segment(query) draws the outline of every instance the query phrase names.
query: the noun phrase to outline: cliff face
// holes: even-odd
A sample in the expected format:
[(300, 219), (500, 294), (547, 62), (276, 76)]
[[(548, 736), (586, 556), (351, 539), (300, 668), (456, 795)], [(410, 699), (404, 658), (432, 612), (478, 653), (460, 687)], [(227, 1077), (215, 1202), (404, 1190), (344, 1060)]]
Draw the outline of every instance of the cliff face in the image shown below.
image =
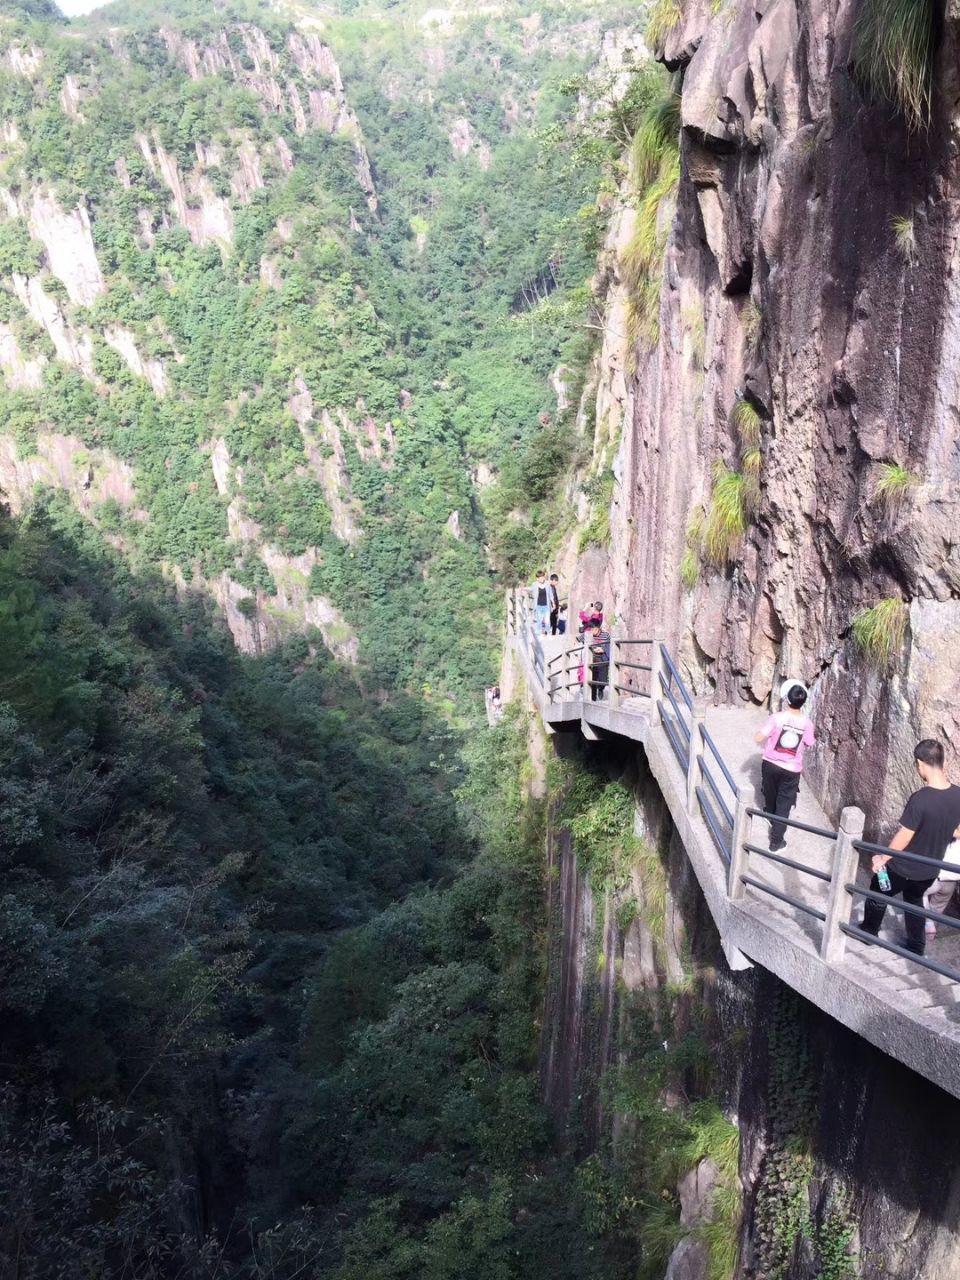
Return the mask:
[[(657, 856), (637, 859), (612, 889), (596, 876), (596, 848), (573, 838), (553, 795), (546, 842), (554, 872), (548, 883), (548, 970), (541, 1067), (544, 1096), (577, 1159), (598, 1158), (642, 1205), (650, 1195), (633, 1180), (651, 1159), (651, 1146), (677, 1141), (665, 1116), (680, 1115), (698, 1098), (718, 1106), (740, 1132), (734, 1207), (724, 1227), (733, 1253), (721, 1270), (712, 1252), (718, 1233), (715, 1152), (683, 1164), (676, 1185), (655, 1188), (662, 1206), (672, 1205), (678, 1221), (676, 1242), (660, 1273), (668, 1280), (703, 1280), (721, 1274), (729, 1280), (819, 1280), (857, 1275), (863, 1280), (952, 1280), (960, 1267), (960, 1189), (956, 1132), (960, 1104), (815, 1009), (760, 968), (731, 973), (695, 877), (639, 749), (595, 742), (575, 758), (575, 770), (590, 768), (630, 789), (633, 830)], [(634, 1259), (652, 1275), (642, 1226)], [(551, 740), (560, 757), (571, 758), (569, 742), (560, 735)], [(643, 1081), (659, 1081), (644, 1103)]]
[[(779, 679), (794, 674), (813, 684), (821, 738), (818, 782), (829, 809), (860, 803), (874, 824), (891, 818), (910, 783), (910, 747), (920, 735), (956, 741), (960, 567), (955, 531), (960, 519), (960, 230), (958, 14), (950, 5), (939, 44), (931, 127), (913, 132), (893, 107), (866, 99), (851, 73), (852, 3), (687, 6), (656, 52), (680, 76), (681, 177), (664, 254), (657, 345), (630, 341), (623, 265), (637, 214), (625, 198), (611, 225), (602, 268), (607, 330), (598, 363), (597, 439), (619, 438), (608, 562), (588, 561), (573, 588), (584, 599), (602, 591), (628, 629), (644, 635), (655, 621), (679, 648), (694, 681), (721, 700), (764, 702)], [(759, 448), (759, 495), (746, 506), (746, 530), (715, 564), (702, 549), (696, 513), (710, 511), (715, 467), (746, 475), (739, 402), (749, 405)], [(850, 631), (854, 616), (882, 601), (902, 601), (908, 622), (887, 663), (871, 659)], [(680, 563), (692, 548), (696, 584), (681, 582)], [(890, 799), (882, 808), (874, 799), (885, 781)], [(883, 492), (891, 474), (901, 480), (898, 493)]]

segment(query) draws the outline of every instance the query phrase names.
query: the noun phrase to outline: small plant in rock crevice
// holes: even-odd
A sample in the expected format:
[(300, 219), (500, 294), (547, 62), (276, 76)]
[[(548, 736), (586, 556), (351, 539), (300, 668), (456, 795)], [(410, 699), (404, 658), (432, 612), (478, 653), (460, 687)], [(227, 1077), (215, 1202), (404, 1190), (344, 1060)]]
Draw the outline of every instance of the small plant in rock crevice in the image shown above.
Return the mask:
[(655, 0), (649, 13), (645, 35), (646, 42), (652, 50), (660, 47), (668, 36), (680, 22), (682, 17), (682, 11), (678, 0)]
[(891, 226), (898, 251), (908, 262), (912, 262), (916, 254), (917, 247), (914, 220), (912, 216), (904, 215), (897, 215), (891, 219)]
[(742, 444), (748, 446), (755, 446), (759, 444), (762, 430), (762, 418), (755, 405), (745, 398), (741, 397), (736, 402), (732, 416), (733, 423)]
[(690, 306), (682, 311), (681, 316), (689, 341), (689, 359), (691, 368), (696, 372), (702, 372), (705, 364), (706, 328), (702, 309), (698, 306)]
[(695, 588), (700, 577), (700, 551), (705, 512), (703, 506), (698, 506), (689, 519), (685, 535), (685, 547), (680, 564), (679, 571), (682, 584), (689, 591)]
[(762, 327), (762, 312), (758, 303), (751, 298), (744, 306), (742, 314), (742, 325), (744, 337), (747, 345), (752, 347), (757, 345)]
[(856, 643), (870, 663), (879, 670), (888, 667), (894, 654), (902, 648), (906, 634), (908, 619), (907, 605), (899, 598), (887, 598), (874, 605), (860, 610), (854, 617), (851, 624), (851, 632)]
[(715, 465), (712, 492), (703, 527), (703, 548), (708, 560), (715, 565), (723, 565), (731, 558), (747, 528), (748, 494), (743, 473), (729, 468), (719, 460)]
[(873, 489), (872, 500), (888, 510), (898, 507), (920, 483), (919, 477), (898, 463), (881, 463), (879, 470), (879, 474)]
[(632, 180), (636, 191), (644, 190), (655, 178), (663, 158), (668, 151), (679, 151), (680, 115), (680, 94), (671, 83), (647, 108), (633, 138), (630, 155)]

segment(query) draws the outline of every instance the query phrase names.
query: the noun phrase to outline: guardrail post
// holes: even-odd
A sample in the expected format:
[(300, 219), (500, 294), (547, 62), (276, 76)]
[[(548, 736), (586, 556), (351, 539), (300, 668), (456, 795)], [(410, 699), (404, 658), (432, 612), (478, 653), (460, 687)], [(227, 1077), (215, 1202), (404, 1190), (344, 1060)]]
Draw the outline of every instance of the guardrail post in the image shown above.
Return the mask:
[(650, 676), (650, 699), (649, 722), (651, 726), (659, 725), (661, 721), (658, 704), (661, 696), (661, 676), (663, 671), (662, 638), (656, 633), (651, 643)]
[(615, 629), (611, 627), (610, 654), (610, 660), (607, 673), (608, 678), (607, 699), (608, 705), (614, 708), (619, 707), (621, 699), (617, 686), (620, 682), (618, 668), (618, 650), (614, 634), (619, 638), (623, 628), (618, 625)]
[(746, 810), (755, 802), (755, 795), (752, 788), (744, 785), (737, 788), (727, 887), (728, 897), (735, 900), (744, 897), (745, 887), (741, 878), (746, 872), (749, 859), (749, 855), (745, 848), (750, 832), (750, 817)]
[(855, 881), (859, 862), (859, 856), (853, 842), (863, 838), (865, 815), (861, 809), (851, 806), (843, 809), (833, 856), (828, 902), (820, 949), (821, 958), (828, 963), (839, 963), (845, 954), (846, 936), (841, 929), (841, 924), (849, 923), (853, 908), (853, 896), (847, 893), (844, 885)]
[(705, 719), (705, 709), (701, 701), (697, 699), (690, 717), (690, 736), (688, 752), (686, 798), (687, 812), (692, 815), (696, 814), (698, 807), (696, 789), (699, 779), (699, 756), (702, 739), (701, 729)]

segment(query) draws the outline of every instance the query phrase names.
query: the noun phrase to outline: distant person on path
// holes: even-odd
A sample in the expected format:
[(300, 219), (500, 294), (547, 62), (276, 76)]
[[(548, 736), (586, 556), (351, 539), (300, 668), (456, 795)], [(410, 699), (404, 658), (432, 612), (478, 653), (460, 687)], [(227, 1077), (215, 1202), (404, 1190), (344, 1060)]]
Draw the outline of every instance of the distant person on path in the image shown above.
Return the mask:
[(536, 572), (536, 580), (530, 587), (534, 609), (534, 628), (537, 633), (544, 635), (548, 633), (550, 609), (550, 591), (544, 569)]
[[(787, 819), (796, 802), (802, 770), (804, 751), (815, 743), (814, 724), (802, 710), (807, 698), (806, 688), (798, 682), (791, 682), (785, 692), (786, 709), (771, 715), (755, 737), (755, 741), (764, 747), (761, 771), (764, 811)], [(772, 821), (770, 825), (770, 852), (776, 852), (786, 847), (786, 823)]]
[(550, 613), (549, 617), (550, 625), (550, 633), (554, 635), (558, 634), (558, 624), (560, 603), (559, 590), (559, 579), (557, 574), (551, 574), (549, 581), (549, 593)]
[(579, 631), (582, 634), (592, 629), (595, 624), (602, 626), (603, 620), (603, 607), (602, 602), (591, 602), (579, 614), (580, 626)]
[[(899, 829), (888, 845), (895, 855), (879, 854), (874, 856), (871, 865), (873, 873), (870, 890), (883, 893), (876, 873), (885, 867), (890, 883), (889, 896), (901, 895), (905, 903), (919, 907), (923, 905), (923, 896), (936, 880), (936, 869), (908, 858), (897, 858), (896, 853), (910, 853), (942, 861), (950, 843), (960, 836), (960, 786), (951, 784), (944, 771), (944, 747), (938, 740), (924, 739), (914, 748), (914, 765), (924, 785), (910, 796), (902, 814)], [(923, 917), (905, 912), (906, 948), (918, 955), (924, 955), (925, 934)], [(877, 937), (886, 911), (886, 903), (867, 898), (864, 905), (863, 930)]]
[(567, 617), (568, 607), (565, 602), (561, 602), (558, 609), (557, 630), (557, 634), (562, 635), (566, 634), (567, 622)]
[(586, 636), (587, 646), (590, 656), (590, 672), (591, 700), (595, 702), (604, 700), (609, 674), (610, 650), (611, 639), (609, 634), (604, 631), (601, 623), (596, 621)]

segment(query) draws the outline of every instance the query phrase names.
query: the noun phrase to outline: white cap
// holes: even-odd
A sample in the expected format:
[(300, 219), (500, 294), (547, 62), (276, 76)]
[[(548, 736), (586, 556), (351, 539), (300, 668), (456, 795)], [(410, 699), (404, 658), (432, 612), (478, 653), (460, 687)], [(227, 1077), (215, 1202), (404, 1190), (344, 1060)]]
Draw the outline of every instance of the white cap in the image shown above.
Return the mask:
[(807, 691), (801, 681), (792, 678), (784, 681), (781, 685), (779, 693), (779, 697), (781, 702), (786, 700), (789, 692), (792, 688), (797, 687), (803, 688), (806, 693)]

